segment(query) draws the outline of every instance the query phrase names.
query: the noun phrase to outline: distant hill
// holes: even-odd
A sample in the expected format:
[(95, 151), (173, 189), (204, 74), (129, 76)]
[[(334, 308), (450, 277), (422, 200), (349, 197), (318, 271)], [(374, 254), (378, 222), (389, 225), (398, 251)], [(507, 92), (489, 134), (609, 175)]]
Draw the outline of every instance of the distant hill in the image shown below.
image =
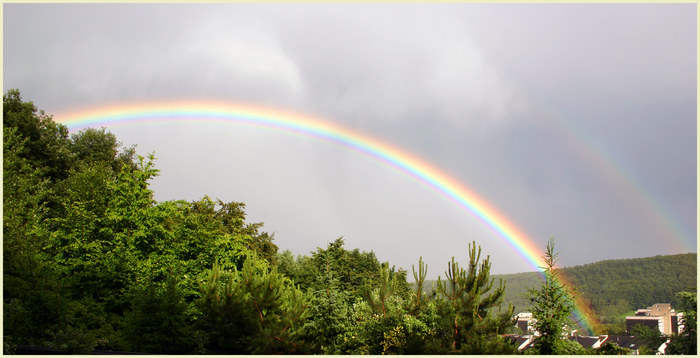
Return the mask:
[(590, 301), (592, 307), (600, 314), (604, 315), (607, 310), (619, 311), (618, 307), (625, 302), (629, 303), (628, 310), (644, 308), (655, 303), (670, 303), (677, 308), (681, 302), (675, 297), (676, 292), (694, 290), (697, 286), (697, 253), (675, 255), (657, 256), (645, 258), (618, 260), (608, 260), (590, 264), (562, 269), (563, 273), (570, 279), (572, 284)]
[[(673, 307), (679, 307), (679, 302), (675, 296), (676, 292), (692, 290), (697, 286), (697, 253), (682, 254), (630, 259), (607, 260), (584, 265), (562, 268), (562, 272), (576, 289), (590, 302), (591, 306), (603, 322), (619, 324), (621, 318), (639, 308), (645, 308), (655, 303), (671, 303)], [(528, 288), (538, 287), (542, 278), (537, 271), (516, 274), (494, 275), (495, 280), (502, 279), (506, 281), (506, 289), (503, 307), (507, 307), (509, 303), (514, 304), (515, 313), (529, 311), (529, 304), (525, 296)], [(425, 287), (432, 287), (436, 281), (426, 281)]]

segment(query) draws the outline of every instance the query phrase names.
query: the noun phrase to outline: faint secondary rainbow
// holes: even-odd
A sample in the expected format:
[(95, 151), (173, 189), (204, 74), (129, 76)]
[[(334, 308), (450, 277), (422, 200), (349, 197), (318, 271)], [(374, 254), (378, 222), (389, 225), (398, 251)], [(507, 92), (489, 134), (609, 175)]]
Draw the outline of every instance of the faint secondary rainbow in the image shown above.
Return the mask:
[(604, 179), (609, 188), (613, 189), (615, 194), (619, 196), (629, 209), (640, 216), (640, 221), (656, 232), (658, 236), (674, 247), (679, 252), (695, 251), (697, 249), (693, 245), (697, 240), (691, 232), (689, 227), (687, 230), (663, 204), (652, 196), (651, 192), (642, 186), (639, 178), (635, 177), (630, 169), (625, 167), (624, 162), (614, 157), (613, 151), (605, 147), (595, 138), (566, 117), (547, 107), (541, 105), (537, 107), (548, 120), (548, 127), (556, 132), (556, 136), (560, 141), (564, 142), (592, 167), (597, 171), (599, 177)]
[[(242, 104), (207, 102), (172, 102), (116, 105), (54, 115), (54, 120), (73, 130), (96, 126), (117, 125), (157, 122), (213, 123), (234, 124), (248, 124), (311, 136), (339, 144), (370, 156), (406, 174), (444, 196), (472, 214), (498, 234), (537, 271), (544, 265), (540, 250), (526, 234), (491, 205), (477, 195), (470, 189), (432, 165), (417, 157), (387, 143), (345, 127), (308, 115)], [(580, 297), (577, 301), (576, 318), (593, 330), (596, 323), (587, 304)]]

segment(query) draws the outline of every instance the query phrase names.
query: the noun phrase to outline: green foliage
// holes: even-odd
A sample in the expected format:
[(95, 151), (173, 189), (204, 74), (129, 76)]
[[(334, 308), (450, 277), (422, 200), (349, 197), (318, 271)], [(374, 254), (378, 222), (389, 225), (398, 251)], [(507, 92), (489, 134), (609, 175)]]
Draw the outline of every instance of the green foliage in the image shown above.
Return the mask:
[(557, 254), (554, 250), (554, 240), (550, 239), (543, 257), (546, 267), (544, 267), (544, 279), (539, 288), (529, 289), (529, 297), (531, 304), (533, 316), (536, 320), (533, 326), (540, 335), (536, 337), (533, 350), (540, 354), (571, 354), (572, 347), (563, 334), (566, 325), (571, 326), (570, 317), (576, 307), (570, 292), (559, 280), (559, 270), (555, 267)]
[(46, 202), (52, 194), (50, 187), (50, 181), (46, 176), (47, 171), (43, 168), (38, 168), (29, 157), (28, 139), (21, 135), (17, 127), (6, 126), (3, 129), (3, 268), (4, 323), (5, 332), (11, 332), (14, 344), (33, 344), (49, 338), (44, 325), (55, 326), (59, 317), (55, 310), (59, 298), (54, 292), (62, 284), (52, 270), (42, 249), (46, 244), (47, 228), (43, 225), (47, 214)]
[(417, 273), (414, 266), (412, 266), (412, 270), (413, 274), (415, 287), (413, 292), (412, 292), (409, 300), (408, 309), (409, 313), (415, 316), (420, 313), (429, 301), (430, 297), (426, 294), (424, 285), (427, 272), (427, 265), (423, 261), (420, 256), (418, 265), (419, 269)]
[(282, 273), (288, 277), (303, 290), (313, 289), (316, 288), (320, 289), (324, 287), (324, 284), (317, 285), (317, 281), (322, 273), (333, 272), (335, 281), (338, 281), (338, 285), (340, 284), (338, 277), (335, 271), (330, 270), (330, 266), (326, 265), (326, 270), (319, 271), (319, 267), (317, 267), (310, 257), (305, 255), (300, 255), (294, 256), (291, 251), (285, 250), (277, 255), (275, 259), (279, 272)]
[(65, 302), (65, 309), (62, 310), (58, 326), (56, 329), (50, 332), (51, 339), (44, 343), (49, 346), (70, 354), (85, 354), (90, 352), (96, 348), (110, 348), (116, 346), (120, 346), (121, 342), (112, 324), (104, 312), (104, 305), (90, 298), (83, 298), (79, 300), (73, 300)]
[[(338, 279), (341, 290), (349, 292), (353, 298), (351, 303), (355, 303), (355, 298), (361, 298), (365, 287), (373, 287), (379, 284), (378, 274), (381, 264), (373, 252), (362, 252), (358, 249), (348, 250), (344, 249), (344, 238), (339, 238), (327, 245), (326, 249), (318, 248), (312, 253), (309, 264), (312, 266), (311, 270), (317, 274), (328, 269), (333, 272)], [(397, 294), (407, 295), (410, 289), (406, 279), (406, 270), (398, 269), (391, 267), (388, 275), (397, 277)], [(320, 287), (317, 280), (311, 280), (308, 286), (301, 285), (302, 289), (311, 288), (316, 289)]]
[[(220, 200), (215, 201), (205, 195), (202, 199), (190, 203), (180, 202), (161, 203), (168, 206), (163, 214), (167, 231), (173, 235), (167, 239), (168, 245), (159, 247), (160, 251), (168, 251), (171, 244), (176, 246), (175, 253), (180, 259), (189, 261), (201, 271), (209, 267), (215, 262), (219, 262), (221, 268), (227, 270), (240, 269), (245, 255), (251, 251), (271, 263), (275, 260), (277, 248), (271, 242), (273, 237), (261, 231), (262, 223), (247, 224), (243, 203), (235, 202), (226, 203)], [(169, 210), (177, 211), (175, 215), (168, 215)]]
[(209, 279), (200, 286), (202, 298), (197, 302), (204, 316), (200, 320), (203, 330), (209, 334), (209, 352), (230, 354), (253, 353), (294, 353), (304, 349), (302, 342), (297, 340), (301, 323), (307, 313), (309, 297), (300, 290), (285, 276), (278, 273), (276, 267), (272, 267), (252, 253), (245, 261), (241, 271), (222, 272), (216, 263), (210, 271)]
[(382, 315), (375, 313), (373, 308), (364, 300), (354, 305), (354, 312), (350, 320), (354, 323), (344, 336), (341, 348), (343, 353), (350, 354), (423, 354), (432, 353), (425, 348), (434, 335), (435, 329), (430, 327), (429, 323), (414, 316), (406, 314), (404, 308), (404, 301), (400, 296), (392, 295), (387, 300), (386, 313)]
[(363, 296), (372, 309), (373, 314), (384, 316), (386, 316), (388, 307), (388, 298), (396, 292), (398, 286), (396, 278), (396, 275), (391, 276), (388, 265), (383, 263), (379, 270), (379, 281), (377, 289), (371, 290), (366, 287)]
[[(434, 306), (426, 302), (419, 310), (412, 306), (412, 300), (399, 293), (396, 275), (392, 278), (387, 264), (382, 264), (378, 271), (379, 284), (372, 289), (366, 289), (364, 293), (364, 300), (357, 302), (353, 307), (351, 325), (343, 337), (341, 352), (352, 354), (422, 354), (435, 353), (431, 348), (435, 341), (439, 317)], [(413, 312), (409, 313), (413, 307)]]
[(591, 354), (602, 355), (631, 355), (633, 350), (623, 347), (621, 347), (615, 343), (611, 342), (605, 342), (600, 348), (592, 350)]
[(600, 321), (608, 326), (607, 332), (597, 332), (611, 334), (625, 330), (624, 318), (629, 312), (661, 302), (671, 303), (672, 307), (679, 307), (682, 303), (681, 299), (675, 296), (676, 292), (684, 291), (697, 286), (697, 253), (659, 256), (638, 259), (608, 260), (586, 265), (562, 269), (562, 272), (584, 297), (589, 301), (592, 308), (600, 317)]
[(683, 313), (683, 319), (684, 329), (680, 334), (672, 336), (666, 351), (667, 354), (682, 355), (697, 355), (697, 292), (680, 292), (675, 295), (683, 301), (679, 308)]
[[(358, 323), (368, 321), (363, 318), (374, 313), (364, 312), (365, 308), (378, 312), (384, 316), (388, 315), (390, 305), (399, 297), (407, 296), (408, 285), (404, 271), (390, 268), (388, 263), (380, 264), (373, 252), (361, 252), (357, 249), (347, 251), (344, 247), (344, 240), (340, 238), (328, 244), (325, 249), (319, 248), (309, 257), (303, 256), (294, 257), (288, 250), (277, 256), (278, 269), (313, 296), (309, 310), (309, 318), (304, 330), (307, 338), (316, 353), (333, 354), (363, 351), (359, 347), (374, 347), (372, 351), (381, 353), (380, 340), (374, 340), (376, 333), (367, 333), (379, 326), (373, 324), (369, 326)], [(372, 337), (374, 343), (368, 345), (357, 340), (358, 336)], [(359, 306), (366, 307), (359, 311)], [(373, 309), (368, 302), (372, 302)]]
[(494, 275), (493, 277), (497, 279), (501, 279), (507, 282), (508, 284), (504, 293), (504, 298), (502, 306), (506, 307), (513, 304), (514, 312), (528, 312), (531, 310), (530, 306), (530, 302), (527, 294), (529, 289), (538, 285), (542, 282), (542, 278), (540, 272), (526, 272), (524, 273)]
[(107, 132), (105, 128), (98, 129), (88, 128), (78, 133), (71, 135), (70, 140), (69, 149), (75, 162), (81, 163), (100, 164), (106, 168), (110, 168), (113, 173), (118, 173), (125, 164), (132, 169), (136, 169), (134, 165), (136, 155), (134, 147), (124, 149), (120, 152), (121, 143), (118, 142), (114, 134)]
[(636, 337), (640, 343), (640, 354), (655, 354), (657, 350), (668, 338), (657, 329), (641, 325), (635, 325), (631, 330), (631, 335)]
[(449, 345), (448, 352), (461, 354), (510, 353), (514, 352), (514, 346), (502, 339), (498, 335), (514, 324), (512, 307), (500, 314), (493, 314), (494, 309), (500, 305), (505, 288), (505, 283), (500, 281), (499, 286), (494, 289), (494, 279), (490, 277), (490, 271), (491, 265), (489, 256), (480, 263), (481, 249), (476, 250), (476, 243), (471, 243), (469, 250), (469, 264), (466, 270), (461, 268), (455, 261), (453, 257), (445, 273), (446, 277), (445, 282), (438, 278), (437, 288), (438, 300), (438, 311), (443, 320), (441, 327), (441, 334)]
[(129, 342), (129, 350), (135, 352), (169, 354), (185, 354), (191, 352), (194, 343), (192, 338), (194, 334), (191, 324), (188, 320), (186, 313), (188, 306), (184, 301), (184, 295), (178, 284), (178, 279), (171, 271), (165, 282), (161, 283), (152, 282), (146, 286), (136, 288), (133, 297), (133, 302), (130, 310), (125, 315), (125, 321), (124, 332)]
[[(289, 251), (279, 253), (273, 236), (262, 231), (263, 224), (246, 222), (245, 204), (204, 197), (194, 201), (156, 202), (149, 183), (159, 174), (154, 155), (137, 156), (134, 147), (124, 148), (107, 129), (88, 129), (73, 134), (30, 103), (22, 101), (18, 91), (10, 90), (3, 98), (3, 202), (3, 294), (4, 353), (13, 354), (17, 345), (42, 345), (56, 348), (65, 353), (88, 353), (96, 349), (127, 350), (145, 353), (178, 354), (318, 353), (323, 354), (515, 354), (515, 345), (500, 336), (511, 329), (513, 308), (498, 310), (507, 291), (504, 280), (494, 286), (489, 257), (480, 262), (481, 249), (471, 243), (468, 268), (463, 269), (452, 259), (445, 276), (435, 287), (425, 280), (428, 270), (421, 257), (413, 272), (416, 288), (412, 290), (405, 270), (380, 262), (373, 252), (345, 249), (342, 237), (307, 255), (294, 257)], [(683, 349), (686, 337), (696, 338), (690, 327), (669, 349)], [(580, 344), (563, 342), (560, 352), (579, 353)], [(621, 300), (610, 304), (610, 311), (633, 308)], [(694, 310), (687, 317), (695, 322)]]
[[(162, 327), (174, 323), (191, 326), (201, 314), (195, 304), (200, 295), (197, 280), (204, 270), (218, 260), (227, 268), (238, 268), (251, 249), (272, 262), (277, 251), (270, 235), (260, 231), (262, 224), (246, 224), (243, 203), (214, 202), (207, 197), (191, 203), (180, 201), (156, 203), (148, 184), (158, 173), (152, 155), (137, 158), (133, 148), (120, 149), (115, 136), (105, 130), (86, 129), (69, 137), (66, 127), (54, 122), (30, 102), (22, 102), (18, 91), (12, 89), (4, 96), (3, 161), (3, 245), (4, 337), (14, 344), (50, 345), (66, 352), (88, 352), (94, 348), (123, 350), (130, 347), (155, 351), (158, 344), (168, 346), (166, 337), (182, 336)], [(178, 267), (177, 292), (168, 287), (168, 267)], [(146, 320), (136, 322), (150, 314), (158, 317), (164, 324)], [(135, 326), (142, 326), (142, 334), (124, 335)], [(194, 331), (191, 341), (202, 342), (202, 332)], [(184, 352), (184, 348), (171, 345), (169, 349)], [(166, 312), (177, 313), (164, 319)], [(145, 309), (149, 304), (155, 305), (153, 310)]]
[[(153, 167), (153, 155), (147, 161), (141, 156), (134, 171), (125, 165), (113, 180), (108, 170), (91, 164), (73, 171), (65, 183), (70, 186), (61, 202), (63, 215), (49, 219), (52, 228), (46, 251), (57, 265), (57, 270), (66, 278), (77, 298), (84, 296), (105, 300), (108, 312), (122, 314), (128, 303), (124, 297), (131, 282), (135, 281), (137, 264), (149, 251), (155, 224), (150, 213), (154, 204), (148, 181), (158, 173)], [(96, 187), (94, 191), (90, 189), (91, 182)]]
[[(601, 330), (595, 334), (622, 334), (626, 331), (625, 316), (634, 314), (635, 309), (646, 307), (661, 302), (669, 302), (674, 307), (680, 307), (682, 301), (672, 293), (688, 290), (697, 285), (697, 253), (660, 256), (646, 258), (602, 261), (581, 266), (561, 268), (560, 271), (586, 300), (590, 303), (591, 307), (602, 323)], [(541, 281), (540, 273), (535, 272), (503, 275), (494, 275), (495, 278), (501, 278), (508, 281), (503, 304), (512, 304), (515, 308), (515, 312), (523, 312), (532, 310), (526, 296), (527, 288), (537, 286)]]
[(66, 127), (53, 121), (51, 117), (47, 115), (42, 111), (38, 111), (35, 105), (31, 102), (23, 102), (19, 90), (11, 89), (3, 97), (3, 128), (15, 128), (18, 136), (26, 140), (25, 145), (26, 150), (20, 155), (29, 162), (32, 167), (42, 170), (44, 174), (51, 182), (55, 182), (66, 177), (71, 163), (71, 155), (69, 149), (68, 131)]
[[(567, 355), (581, 355), (593, 353), (583, 348), (581, 344), (575, 341), (564, 338), (555, 342), (555, 348), (557, 353), (550, 353), (548, 354)], [(539, 355), (544, 355), (535, 347), (533, 347), (524, 353), (530, 355), (534, 354)]]
[(309, 317), (308, 322), (305, 327), (305, 333), (313, 347), (317, 347), (317, 353), (328, 354), (335, 354), (339, 353), (338, 348), (341, 338), (347, 331), (352, 323), (349, 319), (351, 311), (350, 302), (350, 296), (348, 292), (340, 290), (339, 282), (330, 266), (330, 257), (326, 257), (327, 261), (326, 270), (318, 276), (321, 286), (317, 289), (311, 289), (313, 299), (309, 308)]

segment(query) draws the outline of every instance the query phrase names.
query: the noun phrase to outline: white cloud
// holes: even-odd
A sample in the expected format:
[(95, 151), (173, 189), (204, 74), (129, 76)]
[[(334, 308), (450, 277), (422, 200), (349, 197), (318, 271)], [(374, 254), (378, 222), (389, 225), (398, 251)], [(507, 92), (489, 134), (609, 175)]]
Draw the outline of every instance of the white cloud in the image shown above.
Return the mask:
[(224, 82), (233, 87), (242, 88), (248, 87), (272, 89), (283, 92), (289, 96), (295, 96), (303, 89), (296, 66), (283, 52), (273, 30), (263, 22), (246, 16), (234, 16), (228, 14), (224, 16), (210, 16), (199, 18), (196, 24), (187, 27), (187, 32), (183, 34), (181, 51), (184, 58), (202, 66), (196, 75), (204, 76), (206, 80)]
[(287, 14), (276, 23), (277, 29), (287, 51), (297, 64), (302, 78), (309, 88), (308, 106), (316, 106), (320, 112), (344, 118), (362, 125), (376, 122), (391, 123), (405, 122), (418, 113), (430, 113), (432, 121), (444, 121), (447, 125), (479, 127), (507, 122), (510, 112), (521, 109), (513, 106), (524, 100), (512, 86), (505, 81), (484, 57), (471, 38), (472, 34), (458, 19), (449, 15), (450, 8), (430, 8), (405, 6), (368, 8), (347, 6), (341, 10), (337, 7), (315, 7)]

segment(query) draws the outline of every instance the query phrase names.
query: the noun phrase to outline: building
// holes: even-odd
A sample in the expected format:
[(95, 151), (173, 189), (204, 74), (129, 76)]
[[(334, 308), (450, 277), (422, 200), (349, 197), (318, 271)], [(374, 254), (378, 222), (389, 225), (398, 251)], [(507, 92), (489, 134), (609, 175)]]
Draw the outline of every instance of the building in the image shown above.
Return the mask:
[[(598, 349), (607, 343), (614, 343), (620, 347), (627, 348), (633, 351), (633, 354), (639, 354), (639, 350), (643, 342), (640, 338), (631, 336), (598, 335), (600, 336), (568, 336), (567, 339), (577, 342), (585, 349)], [(517, 345), (519, 352), (523, 352), (533, 347), (537, 336), (531, 335), (504, 335), (505, 338), (509, 339)], [(655, 349), (659, 354), (663, 354), (665, 350), (667, 343), (663, 343), (659, 347)]]
[(532, 347), (535, 337), (532, 335), (503, 335), (503, 337), (509, 339), (516, 344), (518, 351), (521, 352), (528, 349)]
[(515, 326), (521, 330), (523, 334), (527, 335), (530, 334), (534, 334), (533, 324), (537, 321), (533, 318), (533, 314), (529, 312), (522, 312), (515, 315), (516, 322)]
[(639, 309), (635, 312), (635, 316), (626, 316), (626, 322), (627, 332), (631, 333), (633, 326), (640, 325), (656, 329), (663, 334), (668, 335), (680, 333), (683, 329), (682, 320), (683, 314), (675, 312), (669, 303), (658, 303), (645, 309)]
[[(533, 335), (538, 336), (540, 333), (535, 330), (534, 325), (537, 321), (531, 312), (519, 312), (514, 318), (516, 321), (515, 326), (525, 335)], [(565, 335), (576, 335), (577, 330), (573, 329), (567, 325), (562, 326)]]

